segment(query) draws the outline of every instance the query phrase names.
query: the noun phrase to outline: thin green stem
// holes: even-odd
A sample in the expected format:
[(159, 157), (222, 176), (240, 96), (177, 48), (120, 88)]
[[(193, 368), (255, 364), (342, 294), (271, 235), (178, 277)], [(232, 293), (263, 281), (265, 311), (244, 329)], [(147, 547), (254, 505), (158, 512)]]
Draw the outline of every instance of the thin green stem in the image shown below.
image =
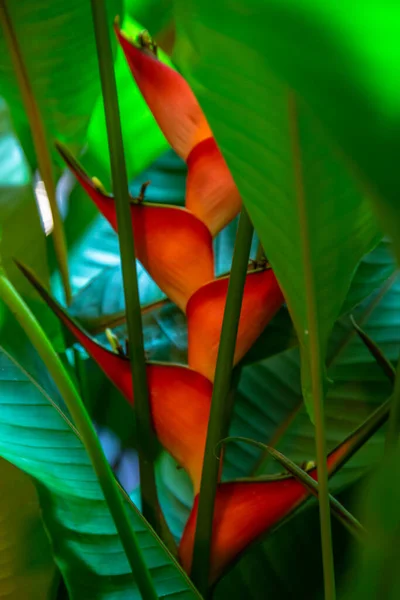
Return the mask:
[(294, 171), (294, 182), (297, 201), (299, 226), (301, 234), (301, 250), (304, 267), (304, 283), (307, 306), (308, 340), (309, 340), (307, 356), (309, 364), (315, 423), (316, 452), (319, 487), (319, 506), (325, 600), (335, 600), (336, 596), (331, 526), (331, 516), (329, 502), (328, 474), (326, 461), (327, 451), (325, 428), (324, 401), (324, 359), (321, 349), (317, 318), (317, 312), (315, 282), (312, 270), (311, 251), (309, 242), (310, 236), (304, 187), (298, 125), (298, 120), (296, 100), (293, 92), (288, 92), (288, 112)]
[(133, 574), (143, 598), (148, 599), (157, 599), (158, 597), (148, 570), (117, 484), (110, 467), (105, 457), (98, 438), (84, 405), (63, 364), (34, 316), (5, 276), (0, 271), (0, 296), (23, 329), (41, 358), (57, 386), (79, 432), (98, 478), (111, 514), (113, 518)]
[(151, 424), (144, 346), (135, 254), (126, 166), (124, 152), (113, 58), (108, 25), (109, 21), (104, 0), (91, 0), (92, 11), (105, 110), (114, 194), (115, 198), (124, 290), (133, 385), (135, 397), (135, 410), (137, 422), (137, 445), (139, 457), (142, 509), (144, 515), (160, 536), (162, 532), (160, 511), (158, 502), (154, 469), (155, 439)]
[(201, 481), (198, 514), (194, 546), (192, 570), (191, 577), (202, 595), (207, 595), (209, 579), (210, 555), (214, 507), (220, 464), (220, 451), (216, 453), (217, 446), (221, 439), (226, 436), (229, 424), (232, 403), (229, 398), (235, 347), (243, 295), (253, 231), (253, 227), (245, 208), (243, 208), (240, 217), (233, 258), (219, 346), (213, 390)]
[(63, 285), (66, 302), (70, 305), (71, 297), (71, 291), (69, 277), (66, 241), (62, 221), (57, 203), (55, 181), (52, 162), (48, 147), (45, 129), (41, 114), (33, 92), (23, 57), (7, 6), (6, 0), (0, 0), (0, 23), (3, 29), (5, 39), (10, 54), (19, 88), (29, 123), (40, 172), (47, 194), (53, 219), (53, 230), (52, 237), (54, 244), (55, 253)]
[(264, 249), (260, 240), (258, 243), (256, 255), (256, 263), (258, 263), (264, 260), (265, 260), (265, 254)]
[(386, 450), (389, 451), (393, 450), (399, 442), (400, 428), (400, 360), (397, 366), (395, 382), (394, 389), (392, 397), (391, 409), (390, 411), (388, 429), (386, 437)]

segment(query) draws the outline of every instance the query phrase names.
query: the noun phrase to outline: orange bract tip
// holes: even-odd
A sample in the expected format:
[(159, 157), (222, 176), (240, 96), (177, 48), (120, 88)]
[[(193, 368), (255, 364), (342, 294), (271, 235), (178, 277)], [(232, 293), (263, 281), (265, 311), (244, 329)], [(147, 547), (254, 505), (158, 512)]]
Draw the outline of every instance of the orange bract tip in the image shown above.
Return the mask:
[[(280, 521), (307, 497), (307, 492), (302, 485), (292, 478), (266, 482), (236, 482), (219, 484), (215, 501), (211, 555), (210, 584), (216, 581), (221, 575), (226, 567), (244, 551), (248, 545), (264, 534)], [(185, 528), (179, 549), (180, 560), (184, 569), (190, 574), (198, 507), (198, 495)]]
[[(253, 542), (273, 528), (299, 506), (310, 494), (309, 490), (292, 476), (288, 476), (266, 481), (241, 481), (218, 484), (214, 513), (211, 555), (210, 584), (214, 582), (233, 561)], [(198, 495), (195, 501), (181, 540), (179, 551), (180, 560), (185, 570), (190, 574), (198, 508)], [(328, 455), (327, 459), (328, 473), (332, 475), (351, 450), (351, 442), (357, 435), (356, 431)], [(317, 467), (307, 473), (317, 481)]]
[(188, 171), (186, 191), (186, 207), (207, 225), (211, 232), (213, 237), (240, 212), (241, 200), (238, 190), (226, 163), (216, 144), (215, 139), (211, 137), (201, 142), (194, 147), (187, 159)]
[(162, 131), (170, 144), (179, 155), (185, 159), (195, 145), (212, 135), (204, 114), (188, 84), (181, 75), (162, 62), (148, 50), (137, 47), (126, 38), (118, 27), (115, 27), (116, 34), (127, 59), (130, 69), (141, 92)]
[[(135, 243), (136, 256), (157, 284), (173, 302), (185, 312), (187, 302), (193, 293), (214, 277), (214, 266), (212, 238), (207, 226), (188, 210), (177, 207), (142, 203), (136, 204), (131, 203), (131, 214)], [(115, 203), (114, 198), (101, 190), (76, 162), (63, 155), (69, 167), (82, 186), (114, 229), (118, 231)]]
[[(201, 288), (190, 298), (187, 307), (188, 331), (188, 358), (189, 366), (213, 381), (229, 281), (228, 277), (212, 281)], [(270, 268), (264, 271), (249, 273), (246, 278), (234, 359), (234, 365), (242, 358), (283, 303), (284, 299), (274, 274)]]

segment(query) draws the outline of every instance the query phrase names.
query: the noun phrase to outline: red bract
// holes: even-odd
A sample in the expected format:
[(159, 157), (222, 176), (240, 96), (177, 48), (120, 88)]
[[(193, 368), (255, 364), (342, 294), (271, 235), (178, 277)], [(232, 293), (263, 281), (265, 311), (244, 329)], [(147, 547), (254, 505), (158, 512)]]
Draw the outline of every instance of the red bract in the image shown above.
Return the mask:
[[(222, 573), (230, 563), (254, 541), (275, 527), (309, 497), (309, 491), (293, 477), (290, 476), (267, 481), (241, 481), (218, 484), (214, 513), (211, 553), (210, 584), (214, 582)], [(191, 567), (198, 506), (198, 496), (196, 496), (193, 508), (185, 528), (179, 549), (179, 554), (181, 562), (186, 571), (190, 574)], [(329, 472), (332, 474), (350, 451), (351, 437), (330, 454), (328, 461)], [(308, 473), (312, 478), (317, 480), (316, 467)]]
[[(215, 370), (229, 280), (228, 276), (208, 283), (191, 296), (187, 306), (188, 332), (188, 365), (213, 381)], [(275, 276), (271, 269), (261, 271), (251, 272), (247, 275), (244, 291), (234, 358), (235, 365), (251, 347), (264, 328), (281, 306), (284, 300)]]
[[(212, 389), (211, 383), (200, 374), (184, 366), (149, 363), (147, 369), (150, 408), (154, 430), (160, 442), (189, 474), (193, 483), (196, 494), (199, 488), (208, 422)], [(134, 398), (129, 360), (125, 357), (112, 352), (100, 345), (82, 330), (56, 301), (52, 298), (29, 270), (25, 267), (18, 265), (55, 313), (74, 336), (128, 401), (133, 405)]]
[(188, 174), (186, 196), (186, 206), (207, 225), (213, 236), (221, 230), (240, 210), (241, 202), (239, 193), (224, 159), (216, 144), (204, 114), (188, 84), (181, 75), (162, 62), (147, 48), (139, 48), (128, 40), (117, 26), (116, 33), (136, 82), (156, 120), (168, 141), (177, 153), (188, 162)]
[[(134, 233), (136, 256), (156, 282), (172, 301), (185, 311), (187, 302), (191, 295), (200, 287), (214, 278), (214, 262), (211, 236), (206, 226), (189, 211), (177, 207), (142, 203), (138, 204), (131, 203), (131, 214)], [(117, 223), (115, 203), (113, 196), (107, 194), (99, 188), (72, 157), (63, 149), (59, 147), (60, 152), (71, 171), (102, 213), (117, 232)]]

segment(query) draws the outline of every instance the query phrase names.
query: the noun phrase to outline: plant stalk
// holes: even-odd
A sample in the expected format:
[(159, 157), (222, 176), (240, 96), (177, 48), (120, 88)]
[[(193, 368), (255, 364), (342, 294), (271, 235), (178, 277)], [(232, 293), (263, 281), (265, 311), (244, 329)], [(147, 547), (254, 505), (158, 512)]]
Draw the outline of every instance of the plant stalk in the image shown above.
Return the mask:
[(309, 363), (315, 423), (315, 433), (317, 468), (319, 487), (319, 494), (318, 498), (322, 549), (325, 600), (335, 600), (336, 596), (333, 552), (331, 528), (331, 517), (329, 501), (328, 475), (326, 462), (327, 450), (325, 428), (324, 399), (325, 395), (324, 384), (324, 358), (322, 353), (318, 328), (315, 283), (312, 271), (311, 251), (309, 241), (310, 237), (303, 177), (298, 124), (297, 104), (294, 92), (288, 91), (288, 114), (292, 149), (295, 193), (297, 197), (299, 227), (301, 232), (301, 249), (305, 275), (304, 280), (305, 296), (307, 304), (307, 324), (309, 345), (307, 355)]
[(137, 422), (137, 443), (139, 458), (142, 510), (145, 517), (160, 536), (162, 531), (160, 510), (158, 502), (154, 469), (154, 458), (156, 451), (156, 442), (152, 428), (148, 398), (149, 394), (148, 389), (140, 304), (137, 277), (134, 240), (132, 225), (127, 173), (124, 152), (113, 58), (108, 25), (109, 20), (104, 0), (91, 0), (92, 11), (106, 120), (113, 186), (116, 209), (123, 279), (133, 387), (135, 398), (135, 410)]
[(48, 147), (45, 129), (42, 117), (33, 92), (22, 54), (7, 6), (6, 0), (0, 0), (0, 22), (2, 26), (6, 43), (10, 54), (15, 74), (29, 123), (41, 178), (45, 187), (49, 202), (53, 220), (53, 229), (52, 236), (56, 258), (61, 277), (66, 303), (71, 304), (71, 291), (68, 268), (67, 249), (63, 225), (56, 198), (56, 188), (52, 162)]
[(57, 386), (64, 401), (69, 410), (90, 458), (115, 524), (135, 579), (143, 598), (156, 600), (158, 596), (155, 589), (127, 512), (119, 489), (110, 467), (105, 457), (95, 430), (81, 399), (64, 366), (33, 314), (23, 301), (1, 270), (0, 272), (0, 296), (23, 329), (41, 358)]
[(253, 227), (247, 212), (243, 206), (240, 218), (236, 239), (219, 346), (213, 390), (201, 481), (198, 512), (194, 546), (191, 577), (202, 595), (206, 596), (209, 585), (209, 576), (214, 504), (220, 468), (221, 447), (217, 449), (218, 444), (226, 435), (228, 430), (232, 407), (232, 403), (229, 397), (232, 375), (233, 362), (244, 288), (247, 272), (253, 232)]
[(395, 381), (389, 418), (388, 428), (386, 436), (386, 445), (385, 449), (388, 451), (394, 450), (399, 442), (400, 428), (400, 360), (397, 366)]

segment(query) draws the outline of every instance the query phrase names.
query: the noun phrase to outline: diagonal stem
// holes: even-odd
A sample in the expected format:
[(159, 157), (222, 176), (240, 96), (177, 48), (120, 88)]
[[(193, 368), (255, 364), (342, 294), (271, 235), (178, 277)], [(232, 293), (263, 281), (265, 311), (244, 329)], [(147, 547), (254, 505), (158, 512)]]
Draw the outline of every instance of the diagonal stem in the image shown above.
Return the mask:
[(231, 413), (232, 403), (229, 397), (232, 375), (233, 362), (244, 288), (253, 233), (253, 227), (245, 208), (243, 206), (240, 217), (234, 252), (221, 333), (213, 390), (201, 481), (198, 513), (195, 537), (191, 577), (201, 594), (206, 595), (208, 590), (214, 505), (220, 467), (220, 459), (221, 451), (216, 452), (218, 443), (227, 435)]
[(96, 473), (110, 511), (114, 521), (133, 574), (143, 598), (151, 600), (156, 600), (158, 596), (154, 588), (153, 583), (127, 512), (117, 483), (106, 459), (91, 421), (81, 399), (64, 366), (36, 319), (1, 270), (0, 272), (0, 296), (21, 326), (41, 358), (57, 386), (78, 430)]
[(126, 166), (124, 152), (113, 60), (108, 24), (108, 16), (104, 0), (91, 0), (92, 11), (106, 119), (113, 185), (116, 208), (123, 279), (133, 387), (135, 395), (135, 410), (137, 421), (137, 441), (139, 457), (142, 509), (144, 515), (159, 535), (162, 533), (161, 514), (158, 502), (154, 469), (154, 460), (156, 445), (155, 437), (152, 428), (148, 397), (148, 393), (141, 313), (137, 278), (137, 274)]
[(40, 172), (47, 193), (53, 220), (53, 238), (55, 253), (62, 281), (66, 302), (70, 305), (71, 298), (67, 254), (67, 248), (63, 226), (56, 198), (56, 189), (52, 162), (48, 147), (45, 129), (41, 114), (34, 95), (18, 41), (7, 7), (7, 0), (0, 0), (0, 22), (2, 26), (7, 46), (9, 50), (19, 88), (29, 123)]

